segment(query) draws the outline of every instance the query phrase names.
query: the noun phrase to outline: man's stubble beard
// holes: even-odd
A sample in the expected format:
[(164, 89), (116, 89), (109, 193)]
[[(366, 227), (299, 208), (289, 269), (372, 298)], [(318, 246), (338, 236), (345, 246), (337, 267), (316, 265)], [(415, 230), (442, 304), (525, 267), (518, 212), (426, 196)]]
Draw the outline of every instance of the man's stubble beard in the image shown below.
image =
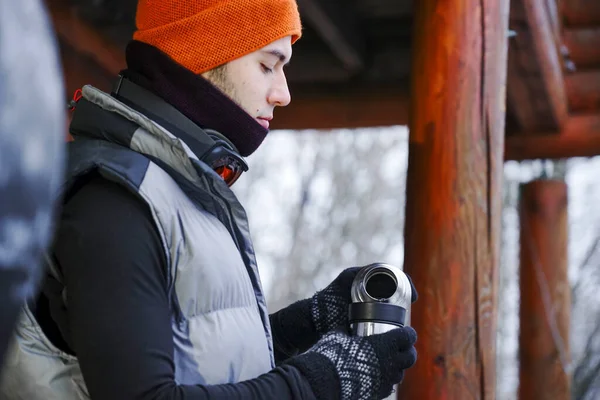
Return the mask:
[(208, 71), (204, 75), (204, 77), (231, 99), (239, 106), (241, 107), (241, 103), (239, 99), (234, 85), (229, 75), (227, 64), (224, 64)]

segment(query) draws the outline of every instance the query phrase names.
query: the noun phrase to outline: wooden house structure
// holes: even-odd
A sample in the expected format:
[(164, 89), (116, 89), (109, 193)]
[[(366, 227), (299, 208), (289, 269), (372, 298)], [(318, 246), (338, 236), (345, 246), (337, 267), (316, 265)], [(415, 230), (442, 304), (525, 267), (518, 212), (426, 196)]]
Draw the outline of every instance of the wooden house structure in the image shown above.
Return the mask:
[[(407, 373), (398, 398), (426, 400), (495, 398), (496, 384), (495, 342), (497, 309), (497, 275), (499, 263), (502, 172), (504, 160), (549, 159), (600, 155), (600, 0), (298, 0), (304, 26), (304, 36), (294, 47), (294, 56), (288, 70), (293, 104), (276, 112), (272, 127), (293, 129), (409, 125), (410, 133), (407, 197), (406, 214), (405, 243), (405, 270), (412, 276), (421, 294), (413, 310), (413, 324), (419, 333), (417, 365)], [(569, 296), (567, 277), (567, 191), (564, 182), (536, 181), (523, 186), (521, 206), (521, 280), (520, 399), (569, 399), (570, 372), (561, 367), (561, 360), (568, 356)], [(87, 82), (108, 91), (116, 74), (124, 67), (124, 48), (134, 29), (135, 0), (46, 0), (60, 44), (68, 97)]]

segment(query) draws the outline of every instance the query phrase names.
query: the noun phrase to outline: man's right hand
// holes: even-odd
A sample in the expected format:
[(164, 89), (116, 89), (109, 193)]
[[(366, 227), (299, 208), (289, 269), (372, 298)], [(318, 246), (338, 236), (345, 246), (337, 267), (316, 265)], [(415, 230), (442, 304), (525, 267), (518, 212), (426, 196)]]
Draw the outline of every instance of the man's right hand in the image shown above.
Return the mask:
[[(351, 336), (341, 331), (334, 331), (327, 334), (312, 348), (304, 354), (292, 358), (285, 362), (300, 369), (310, 383), (318, 399), (341, 399), (345, 400), (382, 399), (388, 396), (392, 391), (393, 385), (402, 382), (404, 371), (415, 364), (417, 357), (414, 345), (417, 338), (416, 332), (410, 327), (401, 327), (382, 334), (364, 337)], [(329, 381), (332, 377), (340, 383), (334, 387), (338, 390), (331, 389), (332, 385)]]

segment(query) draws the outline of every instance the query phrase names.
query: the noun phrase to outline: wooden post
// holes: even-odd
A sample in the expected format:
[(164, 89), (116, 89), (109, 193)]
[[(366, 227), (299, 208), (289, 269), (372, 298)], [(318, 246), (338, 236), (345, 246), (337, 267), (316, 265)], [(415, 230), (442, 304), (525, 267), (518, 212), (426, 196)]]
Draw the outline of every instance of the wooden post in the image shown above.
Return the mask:
[(521, 195), (519, 208), (521, 225), (520, 250), (520, 286), (521, 290), (519, 351), (520, 373), (519, 399), (526, 400), (546, 399), (561, 400), (570, 399), (569, 346), (570, 291), (567, 273), (567, 185), (560, 181), (534, 181), (521, 187)]
[(499, 256), (507, 55), (508, 0), (452, 1), (421, 0), (414, 3), (415, 7), (410, 124), (409, 159), (407, 186), (404, 269), (413, 279), (420, 296), (412, 309), (411, 320), (419, 336), (417, 344), (418, 360), (415, 366), (407, 371), (404, 382), (399, 388), (399, 399), (439, 400), (450, 399), (493, 399), (495, 395), (495, 363), (497, 271)]

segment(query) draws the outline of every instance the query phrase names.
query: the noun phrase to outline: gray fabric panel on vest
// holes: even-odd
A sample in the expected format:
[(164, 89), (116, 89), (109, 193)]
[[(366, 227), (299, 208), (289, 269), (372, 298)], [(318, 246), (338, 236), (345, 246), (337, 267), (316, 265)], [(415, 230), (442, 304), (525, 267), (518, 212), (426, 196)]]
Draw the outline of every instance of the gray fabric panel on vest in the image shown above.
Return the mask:
[[(115, 143), (123, 146), (129, 149), (132, 136), (139, 125), (125, 118), (118, 114), (108, 112), (85, 98), (81, 98), (77, 104), (76, 112), (73, 115), (69, 130), (73, 137), (84, 136), (88, 138), (93, 138)], [(101, 120), (102, 124), (96, 123)]]
[(13, 400), (21, 399), (34, 400), (88, 400), (89, 397), (77, 359), (57, 349), (45, 336), (29, 309), (25, 307), (16, 325), (14, 337), (6, 356), (0, 379), (0, 399)]
[[(263, 323), (268, 341), (271, 354), (274, 352), (273, 347), (271, 330), (266, 300), (264, 296), (253, 246), (247, 217), (245, 210), (238, 200), (235, 194), (222, 180), (218, 181), (208, 179), (208, 171), (210, 168), (206, 164), (192, 160), (194, 166), (202, 177), (205, 186), (211, 188), (212, 192), (217, 193), (222, 201), (226, 206), (229, 213), (228, 218), (235, 220), (238, 223), (232, 224), (228, 227), (239, 248), (244, 250), (241, 253), (254, 288), (256, 300), (259, 306)], [(275, 368), (275, 362), (273, 357), (270, 364)]]
[(171, 147), (165, 147), (163, 142), (154, 135), (142, 128), (138, 128), (133, 134), (131, 142), (131, 148), (136, 151), (159, 159), (191, 182), (197, 182), (198, 178), (196, 172), (190, 162), (185, 150), (182, 148), (170, 146)]
[(206, 211), (198, 209), (166, 172), (151, 163), (144, 181), (140, 187), (140, 194), (151, 201), (152, 211), (169, 251), (170, 264), (178, 267), (170, 269), (173, 287), (182, 320), (173, 322), (174, 338), (177, 367), (176, 371), (177, 381), (183, 383), (203, 382), (210, 384), (234, 382), (255, 377), (272, 369), (269, 345), (252, 283), (241, 255), (229, 232), (217, 218)]
[(192, 181), (196, 180), (194, 169), (189, 160), (198, 158), (185, 143), (145, 116), (134, 110), (130, 107), (101, 91), (87, 84), (82, 90), (83, 97), (93, 103), (101, 107), (106, 111), (110, 111), (127, 119), (133, 122), (143, 129), (145, 138), (149, 142), (143, 145), (140, 140), (136, 140), (134, 135), (131, 146), (133, 150), (159, 158), (164, 162)]

